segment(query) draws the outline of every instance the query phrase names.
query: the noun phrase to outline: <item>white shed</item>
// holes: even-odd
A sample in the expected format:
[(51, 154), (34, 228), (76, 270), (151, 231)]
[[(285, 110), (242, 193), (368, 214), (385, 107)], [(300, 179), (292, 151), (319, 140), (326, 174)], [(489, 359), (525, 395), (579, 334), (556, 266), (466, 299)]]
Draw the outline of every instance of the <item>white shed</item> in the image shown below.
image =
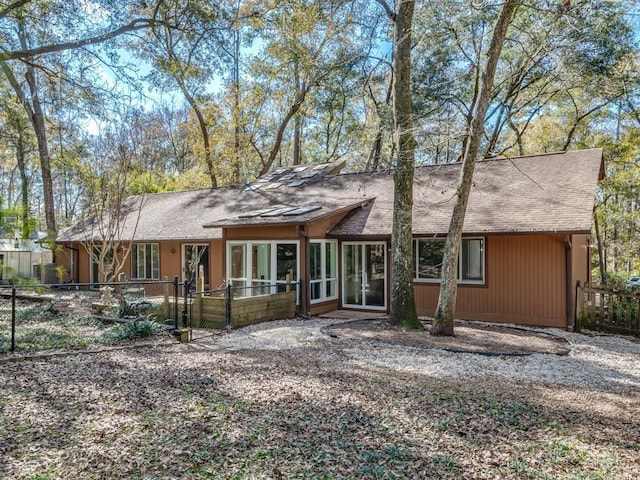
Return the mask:
[(4, 282), (16, 278), (28, 279), (32, 278), (41, 280), (45, 265), (53, 263), (53, 254), (51, 250), (43, 247), (39, 240), (42, 236), (38, 235), (34, 235), (35, 238), (24, 239), (16, 238), (0, 238), (0, 282)]

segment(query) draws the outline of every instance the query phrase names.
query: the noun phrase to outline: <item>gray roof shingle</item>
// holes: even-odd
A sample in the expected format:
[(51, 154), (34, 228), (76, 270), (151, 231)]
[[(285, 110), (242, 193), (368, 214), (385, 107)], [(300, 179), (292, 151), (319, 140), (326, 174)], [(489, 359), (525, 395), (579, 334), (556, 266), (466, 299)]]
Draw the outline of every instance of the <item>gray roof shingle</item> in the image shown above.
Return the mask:
[[(310, 222), (339, 211), (351, 211), (329, 232), (336, 236), (387, 236), (391, 234), (393, 205), (393, 179), (389, 171), (328, 176), (311, 179), (301, 186), (282, 185), (277, 188), (252, 190), (243, 186), (236, 186), (129, 197), (125, 203), (128, 213), (120, 238), (141, 241), (177, 240), (203, 240), (221, 237), (221, 226), (296, 224)], [(602, 166), (602, 151), (598, 149), (502, 159), (483, 160), (477, 164), (464, 227), (465, 233), (590, 232), (596, 189)], [(416, 235), (446, 234), (455, 199), (456, 184), (460, 173), (460, 163), (415, 168), (413, 230)], [(82, 241), (93, 235), (88, 227), (93, 221), (89, 219), (60, 231), (57, 242)], [(259, 216), (244, 217), (260, 209), (286, 207), (322, 206), (299, 215), (263, 217)]]

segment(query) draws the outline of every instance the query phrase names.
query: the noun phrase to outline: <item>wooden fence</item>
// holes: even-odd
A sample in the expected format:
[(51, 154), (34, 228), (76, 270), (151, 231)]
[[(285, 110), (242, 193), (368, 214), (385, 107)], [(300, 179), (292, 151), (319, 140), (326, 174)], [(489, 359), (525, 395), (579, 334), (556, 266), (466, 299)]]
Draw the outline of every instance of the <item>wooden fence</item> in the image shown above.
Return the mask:
[[(231, 298), (230, 313), (230, 326), (234, 328), (241, 327), (269, 320), (291, 318), (295, 317), (296, 307), (296, 293), (295, 289), (291, 291), (266, 295), (235, 298)], [(190, 306), (190, 312), (191, 326), (195, 328), (224, 328), (227, 324), (227, 306), (225, 297), (195, 295)]]
[(578, 284), (576, 299), (576, 332), (583, 328), (614, 333), (628, 334), (640, 337), (640, 295), (635, 293), (611, 291)]

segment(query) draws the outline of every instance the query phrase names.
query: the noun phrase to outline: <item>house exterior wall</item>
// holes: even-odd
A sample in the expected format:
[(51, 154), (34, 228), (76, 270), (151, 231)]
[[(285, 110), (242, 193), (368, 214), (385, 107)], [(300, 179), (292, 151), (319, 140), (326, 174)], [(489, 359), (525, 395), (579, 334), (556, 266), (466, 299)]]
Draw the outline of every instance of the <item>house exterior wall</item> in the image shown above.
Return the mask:
[(571, 284), (568, 285), (571, 304), (571, 327), (575, 320), (576, 296), (576, 288), (578, 281), (582, 286), (587, 283), (591, 283), (591, 263), (589, 243), (590, 235), (586, 234), (577, 234), (571, 236)]
[[(485, 285), (458, 285), (456, 317), (462, 319), (497, 322), (505, 322), (566, 328), (567, 323), (566, 268), (566, 255), (563, 235), (502, 235), (486, 236), (485, 250)], [(432, 316), (437, 305), (439, 290), (439, 284), (415, 282), (416, 305), (419, 315)], [(576, 258), (576, 269), (580, 260)]]
[[(209, 246), (209, 267), (210, 283), (209, 288), (217, 288), (224, 281), (224, 259), (223, 254), (224, 242), (220, 239), (214, 239), (210, 241), (187, 241), (133, 242), (137, 243), (159, 243), (159, 266), (160, 280), (167, 276), (170, 281), (177, 275), (180, 282), (183, 281), (182, 262), (182, 245), (187, 244), (201, 244)], [(68, 244), (60, 245), (61, 249), (56, 254), (55, 260), (57, 264), (63, 266), (66, 273), (63, 281), (68, 282), (72, 279), (72, 268), (76, 269), (78, 277), (73, 279), (77, 283), (87, 283), (91, 282), (90, 267), (90, 257), (82, 244)], [(122, 271), (128, 278), (132, 278), (131, 257), (124, 263)], [(71, 258), (72, 252), (71, 248), (77, 249), (76, 260), (78, 266), (72, 267)]]
[(334, 215), (328, 216), (313, 223), (309, 225), (308, 231), (310, 238), (321, 239), (325, 238), (326, 234), (330, 230), (341, 220), (345, 217), (348, 212), (342, 212)]

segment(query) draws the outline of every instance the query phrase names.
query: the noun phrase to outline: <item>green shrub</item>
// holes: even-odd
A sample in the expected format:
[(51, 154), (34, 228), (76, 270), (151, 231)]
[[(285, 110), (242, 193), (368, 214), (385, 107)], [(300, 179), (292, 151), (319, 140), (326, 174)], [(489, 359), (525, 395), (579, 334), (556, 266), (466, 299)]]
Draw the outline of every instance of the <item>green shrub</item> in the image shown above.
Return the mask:
[(112, 343), (128, 339), (132, 339), (149, 337), (161, 334), (165, 332), (165, 327), (161, 324), (149, 319), (142, 319), (140, 320), (127, 320), (126, 322), (118, 324), (110, 328), (103, 333), (103, 340), (107, 343)]
[(607, 272), (606, 277), (606, 284), (601, 288), (603, 288), (615, 291), (622, 291), (626, 290), (626, 283), (629, 276), (628, 272)]

